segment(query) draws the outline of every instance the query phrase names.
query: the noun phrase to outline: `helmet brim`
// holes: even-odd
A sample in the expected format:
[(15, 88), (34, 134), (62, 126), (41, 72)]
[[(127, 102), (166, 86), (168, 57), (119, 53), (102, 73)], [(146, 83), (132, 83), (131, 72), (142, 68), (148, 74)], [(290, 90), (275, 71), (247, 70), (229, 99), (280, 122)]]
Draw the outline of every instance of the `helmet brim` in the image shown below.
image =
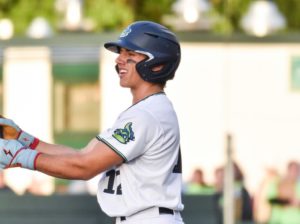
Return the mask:
[(117, 42), (108, 42), (104, 44), (104, 46), (106, 49), (115, 53), (119, 53), (119, 50), (122, 46)]
[(127, 42), (123, 40), (117, 40), (119, 41), (112, 42), (108, 42), (104, 44), (104, 46), (106, 49), (115, 53), (119, 53), (120, 49), (121, 48), (122, 48), (132, 51), (140, 50), (140, 48), (139, 47)]

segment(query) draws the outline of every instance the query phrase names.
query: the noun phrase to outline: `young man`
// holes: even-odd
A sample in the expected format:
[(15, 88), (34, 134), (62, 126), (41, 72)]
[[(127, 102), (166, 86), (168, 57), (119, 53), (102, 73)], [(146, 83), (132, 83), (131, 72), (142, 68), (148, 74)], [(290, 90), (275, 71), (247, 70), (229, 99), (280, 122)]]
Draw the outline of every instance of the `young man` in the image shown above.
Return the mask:
[(164, 92), (164, 88), (167, 81), (173, 78), (180, 61), (180, 46), (175, 35), (166, 28), (159, 24), (147, 21), (140, 21), (132, 24), (125, 29), (116, 42), (109, 42), (104, 45), (107, 49), (118, 54), (116, 61), (116, 69), (120, 79), (120, 85), (125, 88), (129, 88), (132, 94), (132, 104), (129, 108), (122, 112), (113, 126), (97, 136), (84, 148), (79, 151), (65, 146), (46, 143), (21, 130), (12, 120), (0, 118), (0, 122), (3, 126), (5, 139), (14, 139), (10, 140), (0, 139), (0, 168), (7, 168), (16, 166), (36, 170), (55, 177), (70, 179), (89, 179), (102, 172), (103, 174), (98, 187), (98, 201), (103, 211), (108, 215), (116, 218), (116, 223), (129, 224), (183, 224), (180, 213), (184, 209), (181, 200), (181, 167), (179, 126), (176, 114), (171, 103)]

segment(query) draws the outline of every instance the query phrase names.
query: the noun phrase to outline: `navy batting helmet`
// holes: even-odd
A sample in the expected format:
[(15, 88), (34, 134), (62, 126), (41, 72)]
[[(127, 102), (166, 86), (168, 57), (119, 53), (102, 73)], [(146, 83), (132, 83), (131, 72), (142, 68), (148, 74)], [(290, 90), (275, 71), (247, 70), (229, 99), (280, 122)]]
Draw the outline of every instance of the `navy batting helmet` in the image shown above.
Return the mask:
[[(148, 21), (138, 21), (128, 26), (121, 34), (119, 38), (116, 42), (109, 42), (104, 44), (105, 48), (116, 53), (119, 53), (121, 47), (135, 52), (144, 54), (148, 57), (135, 65), (139, 74), (145, 81), (157, 83), (162, 83), (173, 78), (180, 62), (181, 56), (181, 52), (179, 43), (174, 33), (173, 33), (165, 27), (156, 23)], [(164, 65), (162, 69), (158, 71), (153, 71), (153, 68), (160, 65)]]

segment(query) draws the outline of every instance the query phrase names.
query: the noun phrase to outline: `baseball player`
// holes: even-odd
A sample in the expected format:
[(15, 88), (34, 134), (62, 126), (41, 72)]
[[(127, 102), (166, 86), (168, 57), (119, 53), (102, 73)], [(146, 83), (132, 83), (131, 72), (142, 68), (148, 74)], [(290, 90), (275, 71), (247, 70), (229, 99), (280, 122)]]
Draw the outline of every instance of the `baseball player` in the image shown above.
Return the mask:
[(2, 169), (16, 166), (39, 171), (52, 176), (60, 178), (87, 180), (102, 172), (99, 183), (97, 196), (100, 207), (108, 216), (115, 217), (116, 223), (127, 224), (183, 224), (180, 212), (184, 209), (181, 200), (181, 187), (182, 183), (179, 127), (177, 117), (173, 107), (164, 90), (167, 81), (173, 78), (180, 62), (181, 55), (179, 42), (174, 34), (164, 26), (150, 21), (138, 21), (128, 26), (121, 34), (117, 42), (109, 42), (104, 44), (105, 48), (117, 54), (115, 67), (119, 77), (121, 87), (130, 89), (132, 96), (132, 105), (122, 112), (112, 127), (101, 133), (89, 142), (87, 146), (78, 151), (66, 146), (50, 144), (42, 141), (22, 130), (10, 119), (0, 118), (0, 123), (3, 127), (3, 134), (5, 139), (0, 139), (0, 165)]

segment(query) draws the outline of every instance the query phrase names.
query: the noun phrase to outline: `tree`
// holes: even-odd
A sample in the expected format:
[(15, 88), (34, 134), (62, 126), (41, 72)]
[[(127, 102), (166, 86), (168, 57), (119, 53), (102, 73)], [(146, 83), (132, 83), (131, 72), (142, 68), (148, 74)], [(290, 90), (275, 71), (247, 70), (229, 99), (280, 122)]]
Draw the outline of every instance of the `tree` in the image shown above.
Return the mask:
[(162, 18), (163, 15), (171, 12), (171, 10), (172, 4), (177, 0), (150, 0), (152, 1), (146, 0), (127, 0), (128, 4), (130, 4), (133, 9), (134, 13), (134, 19), (137, 20), (151, 20), (157, 22), (161, 22)]
[(241, 30), (240, 27), (240, 20), (247, 10), (252, 0), (210, 0), (211, 3), (213, 8), (213, 16), (215, 16), (216, 20), (215, 26), (214, 28), (216, 32), (225, 33), (239, 32)]
[(84, 16), (88, 17), (94, 21), (96, 25), (96, 31), (109, 30), (120, 28), (125, 26), (129, 23), (133, 21), (134, 17), (134, 13), (131, 5), (128, 5), (126, 0), (85, 0), (83, 9), (84, 11)]
[[(158, 22), (162, 22), (162, 16), (171, 12), (172, 4), (177, 0), (89, 0), (83, 0), (83, 17), (92, 20), (95, 25), (95, 32), (118, 29), (123, 28), (135, 20), (150, 20)], [(54, 31), (59, 29), (58, 24), (61, 18), (55, 7), (55, 0), (0, 0), (0, 18), (8, 18), (13, 20), (16, 35), (23, 35), (33, 19), (39, 16), (47, 19)], [(254, 0), (209, 0), (213, 8), (212, 15), (216, 17), (213, 31), (225, 33), (240, 32), (240, 20)], [(287, 31), (297, 31), (300, 27), (300, 0), (272, 0), (277, 4), (279, 9), (286, 19), (287, 23)]]
[(56, 21), (56, 14), (54, 8), (53, 0), (32, 0), (28, 1), (20, 0), (0, 0), (0, 18), (7, 18), (11, 19), (14, 25), (14, 32), (17, 34), (24, 34), (29, 25), (35, 17), (41, 16), (47, 19), (52, 26), (54, 26)]
[(277, 5), (279, 10), (284, 16), (286, 19), (287, 25), (287, 29), (291, 31), (296, 31), (300, 29), (300, 1), (298, 0), (274, 0), (274, 1)]
[(84, 7), (85, 14), (96, 21), (96, 30), (108, 30), (118, 28), (122, 28), (135, 20), (150, 20), (160, 22), (163, 15), (170, 12), (172, 3), (176, 1), (174, 0), (116, 0), (86, 0)]

